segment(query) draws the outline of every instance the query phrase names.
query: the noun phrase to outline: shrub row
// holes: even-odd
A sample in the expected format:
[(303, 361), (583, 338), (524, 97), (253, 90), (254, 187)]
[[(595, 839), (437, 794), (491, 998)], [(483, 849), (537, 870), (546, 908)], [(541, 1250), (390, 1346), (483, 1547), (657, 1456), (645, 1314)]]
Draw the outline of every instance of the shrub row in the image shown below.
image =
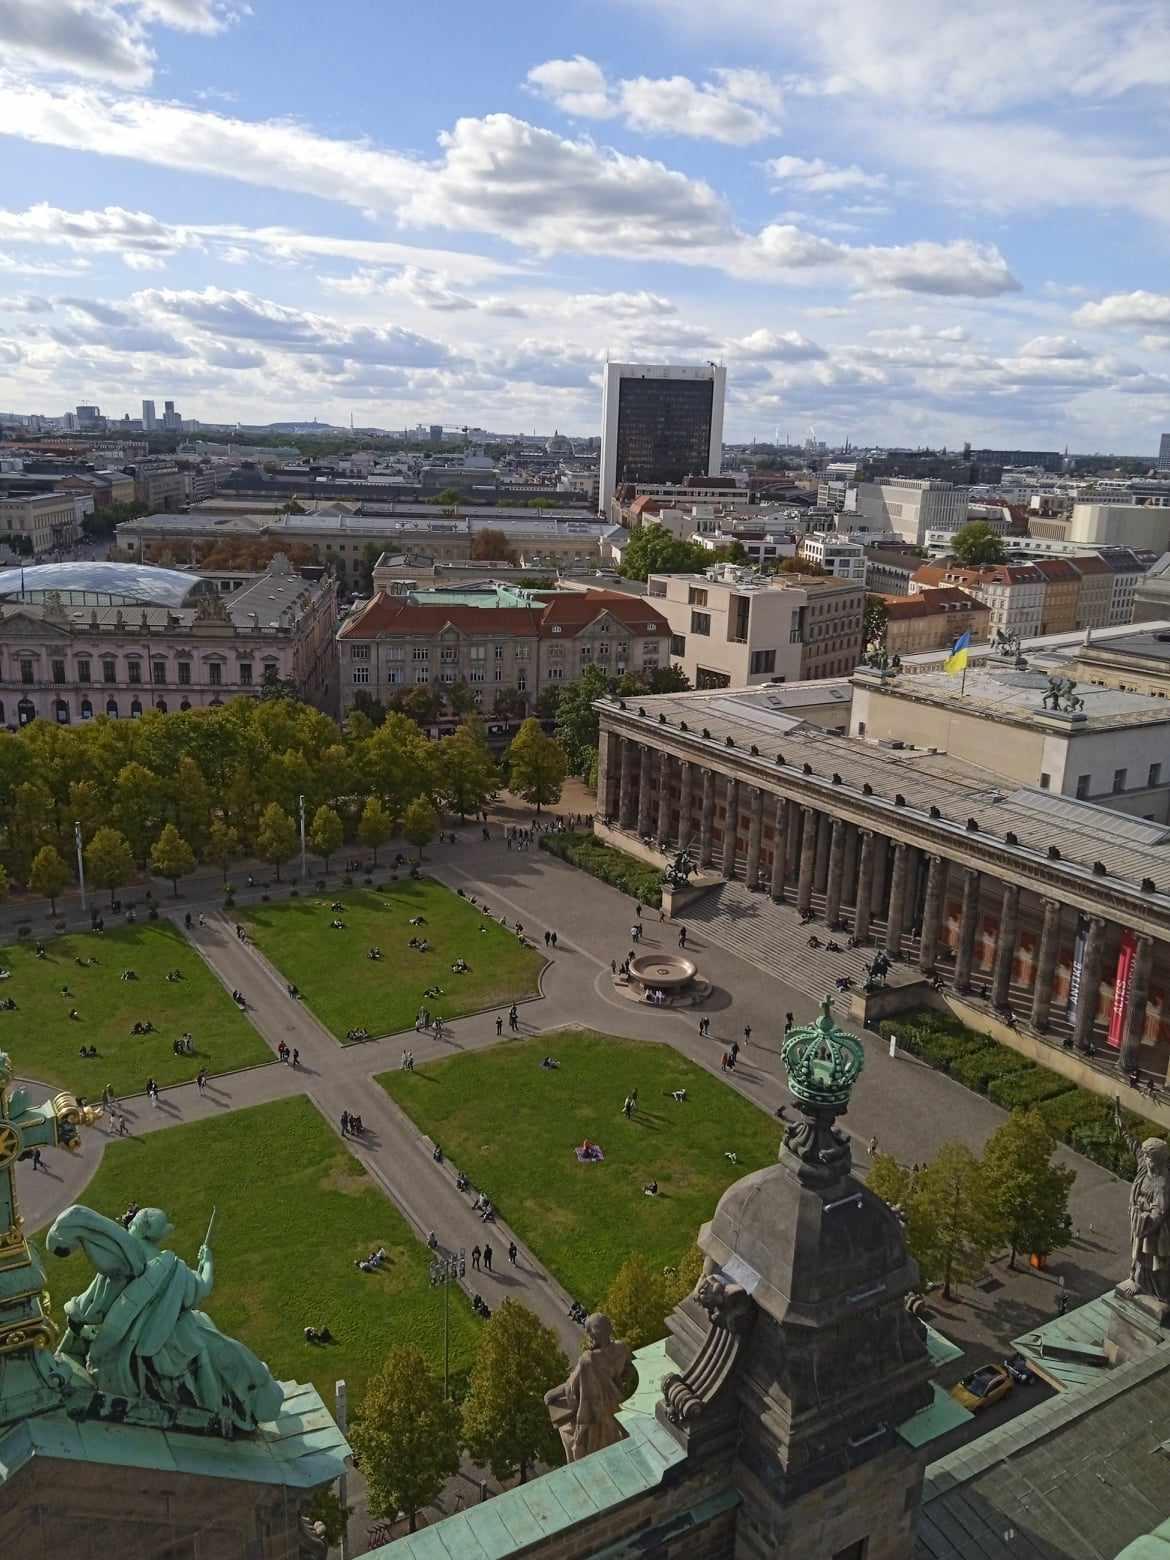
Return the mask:
[[(1060, 1140), (1093, 1161), (1129, 1180), (1136, 1168), (1127, 1140), (1118, 1134), (1113, 1102), (1103, 1095), (1081, 1088), (1061, 1075), (1032, 1062), (1018, 1052), (964, 1026), (950, 1014), (919, 1009), (895, 1020), (882, 1020), (878, 1029), (886, 1040), (895, 1033), (900, 1047), (1008, 1110), (1036, 1105)], [(1139, 1141), (1150, 1136), (1166, 1136), (1163, 1128), (1129, 1111), (1122, 1110), (1125, 1134)]]
[(539, 847), (654, 908), (661, 904), (661, 875), (658, 870), (621, 851), (602, 842), (589, 832), (560, 832), (541, 836)]

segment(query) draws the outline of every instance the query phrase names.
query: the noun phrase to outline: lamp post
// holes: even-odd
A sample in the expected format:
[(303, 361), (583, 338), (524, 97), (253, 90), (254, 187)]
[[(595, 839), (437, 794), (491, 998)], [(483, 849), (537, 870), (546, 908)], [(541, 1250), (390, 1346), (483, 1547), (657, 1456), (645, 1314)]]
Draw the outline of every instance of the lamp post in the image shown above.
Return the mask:
[[(344, 1436), (348, 1427), (348, 1407), (347, 1384), (345, 1378), (335, 1382), (335, 1421)], [(340, 1545), (341, 1560), (348, 1560), (349, 1553), (348, 1536), (348, 1521), (345, 1517), (347, 1494), (347, 1481), (346, 1476), (343, 1472), (337, 1480), (337, 1495), (343, 1515), (343, 1529)]]
[(440, 1248), (436, 1252), (429, 1269), (429, 1275), (432, 1286), (442, 1286), (444, 1294), (443, 1314), (444, 1354), (444, 1394), (445, 1400), (449, 1395), (449, 1292), (451, 1284), (458, 1281), (465, 1273), (465, 1248), (460, 1248), (458, 1254)]
[(80, 890), (82, 912), (86, 914), (87, 906), (82, 837), (80, 821), (74, 821), (74, 834)]
[(305, 799), (303, 793), (298, 799), (300, 846), (301, 854), (301, 877), (303, 882), (307, 875), (305, 824)]

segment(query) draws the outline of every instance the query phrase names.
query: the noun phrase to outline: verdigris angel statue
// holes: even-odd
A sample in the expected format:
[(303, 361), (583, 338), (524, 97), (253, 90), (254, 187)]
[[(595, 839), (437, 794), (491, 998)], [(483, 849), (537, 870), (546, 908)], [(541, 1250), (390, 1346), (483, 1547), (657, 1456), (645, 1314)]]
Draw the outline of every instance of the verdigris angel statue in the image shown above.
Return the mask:
[(278, 1416), (283, 1394), (264, 1363), (242, 1344), (222, 1334), (197, 1307), (213, 1288), (213, 1261), (209, 1245), (201, 1246), (195, 1271), (162, 1244), (174, 1230), (165, 1213), (155, 1207), (138, 1210), (128, 1228), (83, 1206), (71, 1206), (56, 1219), (48, 1231), (47, 1246), (54, 1255), (67, 1256), (80, 1248), (99, 1272), (86, 1290), (63, 1306), (69, 1329), (58, 1351), (85, 1367), (99, 1390), (112, 1398), (149, 1401), (180, 1410), (203, 1411), (209, 1426), (226, 1435), (251, 1429)]

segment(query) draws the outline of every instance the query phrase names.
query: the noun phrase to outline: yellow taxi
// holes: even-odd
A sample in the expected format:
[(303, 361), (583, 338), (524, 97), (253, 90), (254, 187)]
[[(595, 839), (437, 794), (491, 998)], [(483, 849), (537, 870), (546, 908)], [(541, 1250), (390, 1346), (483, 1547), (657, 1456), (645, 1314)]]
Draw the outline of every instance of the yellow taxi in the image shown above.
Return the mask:
[(950, 1396), (972, 1413), (978, 1412), (1001, 1400), (1011, 1392), (1013, 1385), (1012, 1376), (1003, 1365), (989, 1364), (966, 1376), (950, 1390)]

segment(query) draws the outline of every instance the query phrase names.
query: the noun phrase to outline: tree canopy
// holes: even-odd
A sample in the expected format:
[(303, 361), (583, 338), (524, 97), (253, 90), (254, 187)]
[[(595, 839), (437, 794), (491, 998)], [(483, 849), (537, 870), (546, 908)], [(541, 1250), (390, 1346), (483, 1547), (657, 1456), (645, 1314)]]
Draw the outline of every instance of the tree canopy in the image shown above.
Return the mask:
[(645, 581), (650, 573), (698, 572), (711, 565), (714, 556), (700, 544), (676, 538), (660, 525), (642, 525), (631, 537), (624, 550), (618, 571), (623, 577)]
[(537, 719), (529, 718), (521, 726), (509, 749), (509, 786), (512, 791), (535, 805), (538, 815), (542, 806), (559, 800), (567, 769), (565, 753), (560, 744), (543, 732)]
[(483, 1328), (463, 1407), (462, 1422), (464, 1443), (474, 1460), (489, 1467), (500, 1482), (518, 1474), (522, 1483), (531, 1465), (539, 1459), (554, 1464), (562, 1459), (561, 1441), (549, 1418), (543, 1395), (567, 1377), (570, 1365), (554, 1333), (520, 1303), (506, 1298)]
[(459, 1467), (459, 1411), (455, 1404), (444, 1398), (442, 1384), (434, 1377), (423, 1355), (412, 1347), (397, 1347), (390, 1352), (380, 1372), (369, 1382), (360, 1410), (350, 1431), (350, 1440), (360, 1462), (369, 1497), (370, 1515), (394, 1520), (400, 1511), (406, 1513), (411, 1533), (415, 1531), (418, 1512), (435, 1501)]
[(982, 521), (971, 521), (955, 532), (951, 542), (952, 551), (963, 564), (972, 567), (1003, 562), (1006, 555), (1001, 537), (990, 525)]

